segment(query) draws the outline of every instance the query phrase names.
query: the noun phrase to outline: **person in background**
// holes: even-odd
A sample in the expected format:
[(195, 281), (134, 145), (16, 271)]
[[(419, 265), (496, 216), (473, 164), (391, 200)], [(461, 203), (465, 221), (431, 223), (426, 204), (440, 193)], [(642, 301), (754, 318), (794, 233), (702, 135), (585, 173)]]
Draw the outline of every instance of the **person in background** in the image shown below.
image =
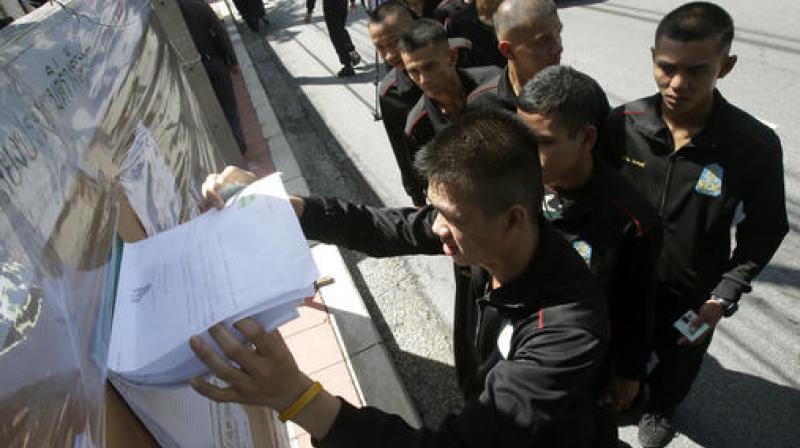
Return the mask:
[(542, 206), (543, 215), (584, 259), (592, 274), (602, 284), (609, 311), (611, 331), (610, 355), (600, 382), (595, 417), (596, 427), (594, 448), (616, 448), (622, 445), (618, 438), (616, 413), (628, 409), (638, 394), (650, 356), (653, 314), (654, 267), (660, 243), (661, 233), (656, 213), (620, 174), (609, 167), (603, 159), (595, 156), (595, 148), (610, 108), (605, 94), (597, 82), (587, 75), (566, 66), (550, 66), (540, 71), (519, 92), (517, 113), (538, 137), (545, 196)]
[[(611, 114), (604, 134), (604, 153), (660, 215), (664, 228), (662, 249), (657, 265), (654, 349), (659, 361), (647, 379), (651, 398), (639, 423), (639, 440), (644, 447), (662, 447), (674, 436), (672, 417), (677, 407), (687, 395), (699, 371), (717, 325), (736, 311), (742, 294), (751, 291), (751, 282), (770, 260), (788, 231), (781, 144), (776, 134), (757, 119), (728, 102), (716, 87), (717, 81), (732, 72), (737, 59), (730, 53), (734, 32), (733, 20), (726, 11), (713, 3), (693, 2), (682, 5), (669, 13), (659, 22), (651, 50), (657, 94), (620, 106)], [(691, 327), (708, 329), (692, 341), (674, 329), (673, 325), (689, 309), (697, 313)], [(731, 253), (731, 228), (736, 227), (734, 248)], [(737, 224), (736, 217), (740, 205), (745, 217)]]
[[(462, 66), (467, 67), (495, 66), (504, 68), (508, 59), (499, 51), (498, 42), (492, 19), (502, 0), (474, 0), (461, 7), (453, 7), (450, 14), (444, 21), (448, 37), (453, 38), (465, 38), (472, 42), (472, 48), (469, 61), (462, 61)], [(449, 9), (445, 6), (441, 11)]]
[(178, 0), (178, 4), (201, 59), (217, 98), (222, 108), (241, 153), (246, 152), (246, 143), (241, 126), (231, 74), (239, 72), (239, 65), (229, 37), (221, 22), (207, 2), (203, 0)]
[(369, 13), (368, 32), (381, 58), (392, 68), (379, 85), (379, 102), (384, 126), (401, 174), (403, 186), (415, 206), (425, 205), (423, 182), (413, 168), (413, 149), (404, 133), (406, 120), (409, 112), (421, 97), (422, 92), (409, 76), (404, 67), (399, 48), (399, 39), (411, 26), (414, 20), (412, 13), (403, 1), (390, 0), (380, 4), (377, 8)]
[[(346, 23), (348, 11), (348, 0), (323, 0), (323, 10), (324, 18), (331, 42), (343, 67), (337, 73), (337, 77), (348, 77), (355, 76), (354, 66), (358, 65), (361, 60), (360, 54), (356, 51), (346, 27)], [(305, 22), (310, 23), (316, 0), (306, 0), (306, 9)], [(351, 10), (355, 11), (357, 7), (355, 0), (349, 0)]]
[(269, 21), (267, 20), (263, 0), (233, 0), (236, 8), (249, 28), (254, 32), (258, 32), (260, 28), (260, 22), (264, 22), (265, 26), (269, 24)]
[[(457, 366), (481, 388), (460, 414), (448, 417), (439, 429), (414, 429), (400, 418), (371, 407), (357, 408), (331, 395), (299, 369), (277, 330), (269, 333), (249, 318), (234, 325), (248, 340), (243, 345), (221, 324), (209, 331), (228, 359), (218, 356), (201, 337), (193, 337), (189, 343), (196, 354), (227, 386), (217, 387), (198, 377), (191, 384), (200, 394), (217, 401), (231, 401), (267, 406), (280, 412), (282, 420), (292, 420), (310, 434), (316, 446), (329, 448), (498, 447), (522, 447), (579, 448), (591, 446), (593, 389), (606, 351), (608, 324), (602, 294), (577, 253), (540, 216), (542, 188), (536, 138), (518, 117), (504, 111), (484, 111), (465, 116), (442, 132), (421, 154), (417, 164), (428, 180), (429, 205), (423, 208), (379, 209), (321, 197), (290, 198), (307, 238), (337, 244), (375, 256), (422, 254), (444, 254), (473, 272), (473, 286), (455, 299), (473, 308), (468, 319), (475, 324), (475, 339), (455, 342), (476, 350), (475, 366)], [(221, 207), (218, 191), (225, 186), (225, 174), (210, 176), (203, 188), (208, 203)]]
[(550, 0), (503, 0), (493, 17), (495, 33), (497, 33), (498, 47), (501, 54), (508, 59), (508, 64), (498, 76), (477, 89), (480, 93), (470, 99), (470, 107), (497, 107), (510, 111), (516, 111), (517, 106), (516, 99), (523, 85), (545, 67), (559, 64), (563, 48), (561, 44), (562, 25), (559, 19), (556, 5)]

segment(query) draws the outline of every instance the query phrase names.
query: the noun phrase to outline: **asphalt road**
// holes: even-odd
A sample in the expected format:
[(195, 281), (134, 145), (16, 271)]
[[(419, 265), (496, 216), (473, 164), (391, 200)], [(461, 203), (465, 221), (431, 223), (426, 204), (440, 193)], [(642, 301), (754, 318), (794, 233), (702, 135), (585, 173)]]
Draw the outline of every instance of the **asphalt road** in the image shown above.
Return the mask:
[[(800, 69), (800, 3), (783, 0), (753, 1), (733, 0), (719, 2), (732, 13), (738, 30), (732, 51), (740, 57), (735, 70), (718, 85), (731, 102), (774, 127), (783, 141), (786, 188), (791, 230), (776, 256), (754, 285), (754, 291), (743, 299), (740, 313), (720, 325), (697, 385), (676, 417), (680, 433), (670, 447), (800, 447), (800, 276), (800, 160), (800, 132), (793, 125), (800, 113), (794, 103), (800, 91), (797, 79)], [(303, 25), (304, 1), (279, 0), (267, 3), (272, 26), (262, 38), (244, 32), (246, 44), (312, 191), (375, 204), (408, 205), (381, 125), (372, 120), (374, 65), (361, 65), (358, 76), (344, 81), (333, 76), (339, 67), (328, 39), (319, 7), (312, 24)], [(394, 355), (398, 370), (425, 422), (436, 425), (445, 413), (459, 406), (458, 400), (450, 399), (454, 391), (448, 333), (452, 318), (448, 260), (423, 260), (412, 257), (393, 260), (370, 260), (353, 253), (345, 255), (374, 319)], [(654, 93), (649, 51), (659, 17), (682, 2), (670, 0), (615, 0), (604, 2), (562, 2), (560, 13), (564, 26), (564, 62), (594, 76), (604, 87), (614, 105)], [(351, 14), (350, 32), (358, 50), (368, 59), (374, 54), (366, 33), (364, 13)], [(634, 427), (624, 428), (622, 437), (635, 445)]]

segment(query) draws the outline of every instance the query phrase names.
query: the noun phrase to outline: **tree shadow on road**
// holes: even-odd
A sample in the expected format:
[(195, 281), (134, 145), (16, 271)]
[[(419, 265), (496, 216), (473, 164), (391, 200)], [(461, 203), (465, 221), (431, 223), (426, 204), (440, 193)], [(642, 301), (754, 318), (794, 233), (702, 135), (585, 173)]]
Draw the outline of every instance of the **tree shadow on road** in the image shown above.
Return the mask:
[(676, 429), (702, 447), (741, 448), (763, 447), (780, 448), (800, 447), (800, 390), (782, 385), (749, 374), (726, 369), (712, 355), (707, 355), (704, 360), (703, 367), (690, 395), (675, 414)]

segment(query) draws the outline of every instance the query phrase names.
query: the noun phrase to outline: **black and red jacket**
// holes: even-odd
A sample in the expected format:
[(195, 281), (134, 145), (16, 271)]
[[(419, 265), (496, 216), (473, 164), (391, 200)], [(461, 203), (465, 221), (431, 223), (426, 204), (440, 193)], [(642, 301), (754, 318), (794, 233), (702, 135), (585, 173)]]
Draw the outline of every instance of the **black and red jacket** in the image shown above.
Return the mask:
[[(585, 447), (590, 445), (593, 424), (592, 409), (597, 374), (606, 353), (608, 326), (606, 309), (601, 290), (589, 273), (584, 262), (562, 237), (541, 220), (536, 253), (528, 266), (519, 277), (494, 290), (490, 288), (490, 274), (477, 266), (469, 269), (467, 287), (458, 289), (454, 342), (457, 372), (462, 383), (474, 385), (476, 393), (463, 412), (448, 418), (438, 430), (412, 428), (400, 418), (370, 407), (357, 409), (345, 402), (325, 440), (314, 442), (317, 447), (367, 448), (380, 447), (519, 447), (524, 446)], [(430, 205), (424, 208), (381, 209), (355, 205), (339, 200), (313, 197), (306, 199), (301, 225), (308, 238), (339, 245), (374, 256), (425, 254), (442, 254), (442, 244), (431, 228), (437, 213)]]
[[(660, 115), (661, 98), (659, 94), (623, 105), (611, 113), (603, 137), (603, 153), (659, 213), (663, 228), (663, 242), (656, 273), (659, 288), (677, 299), (681, 306), (698, 307), (712, 294), (736, 302), (742, 294), (751, 290), (750, 283), (772, 257), (788, 231), (781, 146), (779, 139), (771, 129), (745, 112), (728, 103), (719, 92), (715, 90), (713, 107), (706, 127), (685, 146), (675, 152), (671, 133)], [(731, 228), (735, 224), (735, 244), (731, 253)], [(740, 205), (744, 218), (736, 224), (737, 210)]]

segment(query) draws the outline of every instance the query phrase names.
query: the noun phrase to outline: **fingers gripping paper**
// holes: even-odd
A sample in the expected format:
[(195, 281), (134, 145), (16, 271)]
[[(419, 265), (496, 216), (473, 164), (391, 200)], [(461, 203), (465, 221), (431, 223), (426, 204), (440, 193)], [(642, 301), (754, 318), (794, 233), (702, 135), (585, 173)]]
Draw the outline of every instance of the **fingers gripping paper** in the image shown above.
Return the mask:
[(186, 223), (124, 248), (115, 308), (108, 365), (113, 372), (136, 384), (161, 386), (185, 383), (189, 378), (205, 373), (205, 368), (194, 356), (188, 346), (188, 338), (195, 334), (206, 334), (207, 329), (220, 321), (230, 325), (242, 318), (252, 316), (270, 330), (297, 316), (296, 308), (302, 298), (314, 295), (313, 283), (318, 274), (305, 238), (277, 173), (252, 184), (230, 199), (222, 211), (213, 210)]

